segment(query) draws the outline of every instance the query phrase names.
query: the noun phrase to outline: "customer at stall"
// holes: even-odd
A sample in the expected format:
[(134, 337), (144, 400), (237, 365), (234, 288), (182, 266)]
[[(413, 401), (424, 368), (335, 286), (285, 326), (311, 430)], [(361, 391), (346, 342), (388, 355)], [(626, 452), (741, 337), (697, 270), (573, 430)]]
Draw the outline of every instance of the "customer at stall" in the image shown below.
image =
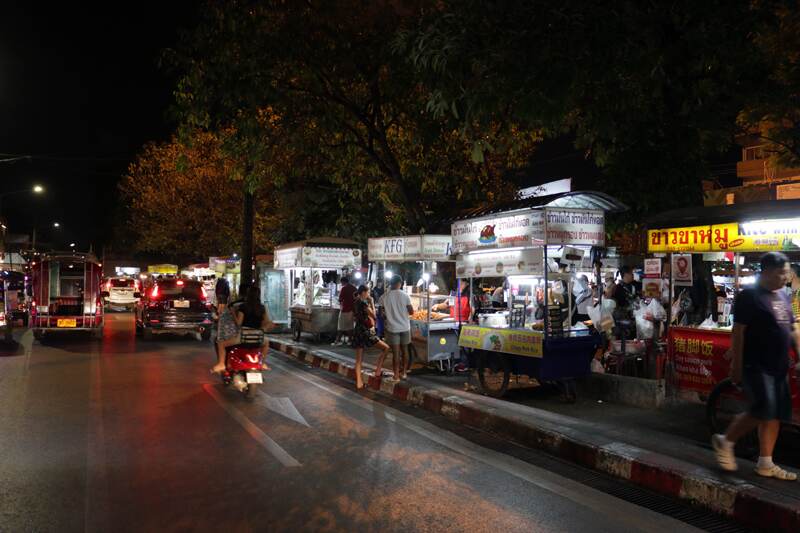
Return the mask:
[(799, 348), (797, 327), (794, 323), (790, 300), (783, 291), (790, 269), (787, 257), (780, 252), (769, 252), (760, 259), (761, 272), (756, 287), (744, 289), (734, 301), (734, 323), (732, 335), (731, 379), (735, 384), (742, 383), (750, 404), (748, 412), (738, 415), (732, 422), (725, 434), (717, 434), (712, 437), (712, 444), (720, 467), (728, 472), (738, 470), (733, 447), (739, 439), (758, 427), (760, 454), (755, 472), (760, 476), (786, 480), (797, 480), (797, 474), (785, 470), (774, 464), (772, 457), (782, 420), (791, 420), (792, 406), (787, 373), (790, 366), (789, 347)]
[(402, 290), (403, 280), (399, 275), (394, 275), (391, 280), (390, 290), (384, 294), (381, 303), (385, 321), (385, 340), (392, 349), (393, 357), (393, 367), (395, 379), (405, 379), (410, 366), (410, 360), (407, 360), (408, 353), (407, 346), (411, 343), (410, 328), (410, 316), (414, 311), (408, 294)]
[(382, 367), (389, 350), (389, 346), (378, 338), (375, 330), (376, 316), (375, 307), (368, 288), (361, 284), (355, 292), (353, 308), (354, 325), (353, 336), (353, 345), (356, 357), (355, 365), (356, 383), (356, 388), (360, 390), (364, 387), (362, 372), (363, 350), (375, 346), (382, 350), (376, 363), (376, 375), (380, 376), (382, 372)]
[(345, 344), (344, 338), (351, 339), (354, 325), (353, 315), (354, 307), (354, 301), (356, 293), (356, 288), (351, 284), (348, 276), (341, 277), (342, 287), (338, 298), (340, 306), (337, 329), (337, 337), (332, 344), (334, 346)]

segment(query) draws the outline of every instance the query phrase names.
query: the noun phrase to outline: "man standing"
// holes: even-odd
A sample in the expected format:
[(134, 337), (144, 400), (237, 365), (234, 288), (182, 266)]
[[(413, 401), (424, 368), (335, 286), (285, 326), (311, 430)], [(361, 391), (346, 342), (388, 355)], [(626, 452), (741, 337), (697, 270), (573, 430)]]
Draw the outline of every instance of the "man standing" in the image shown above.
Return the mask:
[(354, 325), (353, 315), (354, 307), (354, 302), (356, 291), (356, 287), (351, 284), (348, 276), (341, 277), (342, 287), (339, 293), (338, 299), (340, 306), (340, 310), (337, 329), (337, 337), (332, 345), (339, 345), (344, 344), (343, 337), (351, 338)]
[[(398, 274), (391, 278), (390, 290), (383, 295), (381, 307), (385, 317), (385, 339), (393, 351), (393, 369), (395, 379), (405, 379), (410, 364), (406, 365), (407, 351), (407, 345), (411, 343), (410, 330), (410, 321), (409, 316), (413, 314), (413, 308), (409, 296), (402, 290), (403, 280)], [(380, 373), (380, 367), (376, 370)]]
[(735, 383), (741, 383), (750, 403), (749, 410), (735, 418), (724, 435), (719, 434), (712, 436), (712, 444), (720, 467), (728, 471), (735, 471), (737, 466), (734, 454), (734, 446), (737, 440), (758, 427), (760, 454), (755, 472), (759, 475), (784, 480), (797, 480), (797, 475), (781, 468), (773, 463), (772, 456), (782, 420), (790, 420), (792, 407), (787, 374), (791, 363), (789, 353), (790, 346), (798, 347), (797, 334), (789, 298), (783, 290), (789, 274), (789, 264), (786, 256), (777, 252), (770, 252), (761, 257), (761, 273), (756, 287), (743, 290), (736, 299), (733, 312), (731, 379)]

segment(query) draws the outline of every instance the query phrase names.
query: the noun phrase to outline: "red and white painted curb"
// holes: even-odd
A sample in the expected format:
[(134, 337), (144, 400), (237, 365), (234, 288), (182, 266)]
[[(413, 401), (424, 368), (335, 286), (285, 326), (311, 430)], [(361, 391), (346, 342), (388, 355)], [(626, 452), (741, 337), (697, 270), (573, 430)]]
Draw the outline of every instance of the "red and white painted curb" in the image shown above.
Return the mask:
[[(385, 379), (365, 372), (364, 376), (369, 388), (471, 427), (485, 430), (532, 448), (541, 449), (551, 454), (628, 481), (666, 495), (687, 500), (700, 507), (734, 518), (741, 523), (759, 529), (777, 531), (800, 531), (800, 502), (793, 498), (782, 496), (733, 477), (721, 478), (721, 473), (661, 454), (626, 444), (601, 442), (588, 433), (580, 433), (572, 429), (559, 431), (501, 411), (496, 408), (456, 395), (447, 395), (443, 391)], [(270, 339), (270, 347), (312, 366), (355, 380), (355, 371), (353, 366), (334, 357), (279, 339)]]

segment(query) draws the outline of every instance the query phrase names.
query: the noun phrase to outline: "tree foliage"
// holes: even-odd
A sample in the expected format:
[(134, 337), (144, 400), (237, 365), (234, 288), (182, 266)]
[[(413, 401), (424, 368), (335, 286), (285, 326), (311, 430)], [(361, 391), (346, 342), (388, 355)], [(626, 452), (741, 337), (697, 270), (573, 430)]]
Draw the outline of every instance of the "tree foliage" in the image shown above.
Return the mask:
[[(535, 129), (521, 129), (499, 111), (487, 118), (478, 143), (464, 136), (459, 128), (425, 113), (428, 92), (411, 66), (391, 48), (392, 36), (424, 14), (428, 1), (283, 1), (216, 0), (208, 3), (204, 19), (168, 57), (181, 76), (176, 93), (180, 115), (189, 126), (214, 129), (232, 127), (244, 138), (258, 140), (250, 145), (263, 148), (258, 113), (267, 108), (280, 117), (280, 135), (276, 140), (293, 163), (269, 174), (288, 196), (305, 196), (306, 205), (320, 202), (309, 193), (333, 185), (334, 199), (331, 205), (372, 212), (368, 231), (418, 231), (429, 223), (432, 215), (448, 215), (459, 208), (509, 198), (515, 192), (506, 179), (507, 174), (523, 165), (541, 136)], [(337, 230), (355, 232), (362, 230), (350, 213), (337, 221), (355, 225)], [(272, 159), (255, 153), (251, 160)]]
[(706, 165), (710, 155), (729, 147), (736, 131), (736, 116), (761, 88), (768, 69), (753, 39), (757, 30), (769, 28), (774, 15), (772, 3), (747, 0), (680, 0), (668, 3), (642, 0), (534, 2), (506, 0), (444, 0), (425, 18), (395, 41), (396, 49), (405, 54), (431, 88), (428, 106), (440, 116), (451, 116), (470, 127), (503, 110), (528, 127), (540, 128), (549, 135), (574, 135), (576, 145), (605, 170), (600, 186), (636, 207), (636, 216), (658, 207), (699, 202), (700, 180), (708, 175)]

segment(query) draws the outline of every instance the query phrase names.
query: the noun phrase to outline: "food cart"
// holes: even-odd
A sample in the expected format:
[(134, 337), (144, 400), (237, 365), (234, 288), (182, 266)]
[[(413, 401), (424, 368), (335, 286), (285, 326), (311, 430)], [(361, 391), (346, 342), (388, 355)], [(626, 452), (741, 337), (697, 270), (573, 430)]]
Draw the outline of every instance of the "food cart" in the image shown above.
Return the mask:
[(476, 367), (481, 391), (492, 396), (502, 396), (508, 388), (511, 375), (527, 375), (536, 382), (569, 380), (590, 374), (590, 362), (599, 340), (583, 322), (572, 323), (572, 303), (574, 283), (585, 264), (593, 264), (583, 259), (605, 245), (605, 213), (620, 211), (626, 207), (609, 196), (594, 192), (574, 192), (511, 203), (507, 209), (472, 212), (474, 217), (455, 221), (451, 228), (454, 249), (457, 254), (456, 275), (470, 284), (470, 295), (475, 294), (476, 283), (488, 278), (501, 279), (505, 290), (505, 307), (478, 308), (473, 311), (473, 324), (462, 326), (458, 344), (467, 350), (471, 369)]
[[(767, 251), (779, 251), (785, 253), (792, 263), (800, 263), (800, 200), (783, 200), (675, 210), (657, 215), (649, 221), (647, 237), (648, 253), (667, 258), (669, 266), (670, 326), (667, 335), (667, 374), (674, 392), (682, 399), (707, 403), (709, 423), (716, 432), (722, 428), (717, 410), (725, 403), (736, 404), (740, 396), (728, 379), (730, 361), (726, 355), (730, 347), (733, 321), (732, 306), (735, 296), (742, 288), (755, 283), (760, 256)], [(796, 373), (791, 373), (794, 424), (800, 424), (800, 389)]]
[(303, 333), (311, 333), (318, 341), (324, 336), (335, 337), (338, 327), (339, 301), (324, 283), (324, 273), (334, 271), (338, 274), (344, 274), (361, 268), (362, 254), (359, 243), (347, 239), (328, 237), (323, 237), (285, 244), (275, 248), (274, 261), (275, 269), (283, 270), (285, 274), (289, 322), (295, 339), (299, 340)]
[[(382, 275), (388, 281), (400, 265), (410, 263), (414, 265), (414, 274), (404, 281), (411, 282), (404, 288), (409, 294), (415, 312), (411, 319), (411, 355), (423, 364), (437, 363), (441, 371), (452, 370), (454, 358), (459, 351), (458, 342), (458, 330), (461, 323), (468, 320), (468, 316), (461, 317), (457, 293), (443, 292), (449, 287), (455, 288), (455, 277), (451, 280), (443, 278), (452, 274), (441, 269), (444, 264), (453, 264), (455, 259), (452, 253), (452, 237), (448, 235), (417, 235), (392, 237), (370, 238), (368, 244), (368, 258), (370, 262), (371, 279), (378, 281)], [(448, 307), (456, 312), (437, 312), (438, 307)]]
[(30, 322), (35, 338), (40, 339), (49, 331), (70, 331), (79, 330), (92, 332), (97, 338), (102, 337), (104, 320), (102, 300), (102, 266), (92, 254), (66, 253), (43, 254), (31, 262), (33, 293)]

